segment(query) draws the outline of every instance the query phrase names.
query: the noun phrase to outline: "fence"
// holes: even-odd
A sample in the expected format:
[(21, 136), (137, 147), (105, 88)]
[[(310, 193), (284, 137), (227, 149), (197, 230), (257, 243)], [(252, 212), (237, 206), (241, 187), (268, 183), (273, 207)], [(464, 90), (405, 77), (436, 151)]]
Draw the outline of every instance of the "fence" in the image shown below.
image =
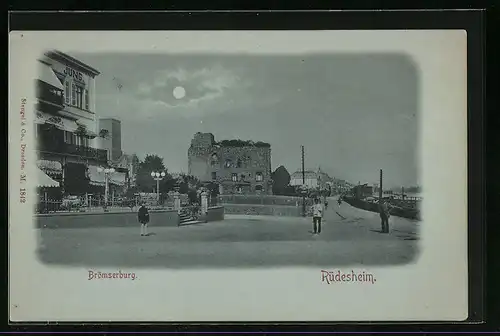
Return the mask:
[[(136, 211), (143, 199), (137, 197), (134, 199), (126, 199), (122, 198), (110, 199), (106, 204), (104, 197), (100, 196), (77, 197), (63, 200), (39, 199), (36, 205), (35, 212), (41, 214), (45, 213), (64, 212), (93, 212), (112, 211)], [(160, 205), (156, 201), (149, 203), (147, 199), (143, 201), (150, 210), (165, 210), (174, 209), (174, 197), (170, 195), (164, 198)], [(199, 209), (200, 205), (190, 205), (186, 195), (180, 195), (181, 203), (181, 207), (188, 210), (197, 208)], [(211, 207), (219, 205), (217, 197), (209, 197), (207, 206)]]
[[(71, 202), (63, 201), (45, 200), (41, 200), (36, 204), (35, 213), (42, 214), (60, 212), (101, 212), (106, 210), (109, 211), (135, 211), (137, 207), (134, 202), (127, 201), (111, 202), (105, 207), (105, 203), (98, 200), (94, 200), (86, 204), (83, 202)], [(166, 209), (167, 207), (158, 206), (160, 207), (148, 207), (152, 209), (156, 208), (161, 209)]]

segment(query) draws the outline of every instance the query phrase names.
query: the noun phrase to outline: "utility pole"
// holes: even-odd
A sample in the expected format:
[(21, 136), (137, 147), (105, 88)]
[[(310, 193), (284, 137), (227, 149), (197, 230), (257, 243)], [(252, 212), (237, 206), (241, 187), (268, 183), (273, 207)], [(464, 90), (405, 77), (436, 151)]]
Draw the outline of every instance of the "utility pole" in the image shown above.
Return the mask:
[[(379, 211), (384, 211), (384, 208), (382, 207), (383, 189), (383, 171), (384, 170), (380, 169), (380, 179), (379, 184), (380, 182), (379, 197)], [(384, 222), (382, 219), (382, 225), (381, 232), (386, 233), (390, 232), (388, 227), (386, 228), (384, 224)]]
[(303, 188), (302, 195), (302, 207), (303, 217), (306, 217), (306, 209), (305, 198), (306, 200), (305, 193), (305, 153), (304, 146), (301, 146), (301, 153), (302, 173), (302, 179), (304, 190)]
[(383, 194), (383, 173), (382, 169), (380, 169), (379, 186), (379, 204), (381, 205)]

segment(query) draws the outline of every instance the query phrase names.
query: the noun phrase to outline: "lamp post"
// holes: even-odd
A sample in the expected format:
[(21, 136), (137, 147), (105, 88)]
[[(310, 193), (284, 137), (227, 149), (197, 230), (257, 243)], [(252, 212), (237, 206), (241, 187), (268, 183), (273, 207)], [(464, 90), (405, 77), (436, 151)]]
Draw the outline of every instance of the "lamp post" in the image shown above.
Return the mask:
[(104, 207), (105, 211), (107, 211), (108, 198), (109, 188), (109, 176), (115, 172), (115, 169), (113, 168), (105, 168), (99, 167), (97, 168), (98, 172), (103, 172), (105, 177), (105, 188)]
[(159, 190), (159, 183), (166, 175), (166, 173), (164, 172), (151, 172), (151, 177), (156, 181), (157, 185), (156, 191), (157, 193), (157, 199), (158, 205), (160, 201), (159, 199), (160, 195)]

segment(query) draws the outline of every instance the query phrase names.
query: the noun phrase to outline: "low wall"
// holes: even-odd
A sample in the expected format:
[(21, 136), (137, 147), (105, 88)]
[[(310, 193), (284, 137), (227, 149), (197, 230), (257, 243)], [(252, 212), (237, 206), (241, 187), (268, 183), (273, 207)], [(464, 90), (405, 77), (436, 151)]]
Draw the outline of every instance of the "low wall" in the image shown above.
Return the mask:
[(207, 222), (215, 221), (219, 221), (224, 220), (224, 218), (225, 208), (221, 206), (218, 206), (214, 207), (209, 207), (207, 213)]
[(285, 216), (294, 217), (302, 217), (302, 207), (292, 206), (265, 205), (234, 204), (225, 204), (224, 207), (225, 214), (257, 215)]
[[(137, 216), (137, 212), (120, 212), (92, 213), (67, 213), (39, 214), (34, 216), (35, 224), (37, 228), (87, 228), (110, 227), (139, 227)], [(150, 226), (154, 227), (179, 226), (179, 216), (176, 210), (152, 210), (150, 213)]]
[[(289, 206), (297, 206), (297, 204), (302, 205), (302, 197), (287, 196), (273, 195), (219, 195), (219, 202), (223, 204), (240, 205), (256, 205)], [(306, 205), (312, 205), (312, 199), (306, 197)]]

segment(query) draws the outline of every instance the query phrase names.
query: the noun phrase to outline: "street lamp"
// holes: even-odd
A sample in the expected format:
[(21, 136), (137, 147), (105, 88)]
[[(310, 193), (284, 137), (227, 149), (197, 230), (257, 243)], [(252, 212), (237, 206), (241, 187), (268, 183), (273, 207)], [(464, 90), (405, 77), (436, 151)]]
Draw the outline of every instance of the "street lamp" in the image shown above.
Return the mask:
[(106, 168), (98, 167), (97, 170), (99, 172), (103, 172), (105, 177), (105, 197), (104, 201), (105, 203), (104, 208), (107, 209), (108, 200), (109, 186), (109, 176), (115, 172), (115, 169), (113, 168)]
[(157, 189), (156, 187), (157, 195), (157, 199), (158, 205), (160, 200), (159, 197), (160, 197), (159, 190), (159, 181), (161, 181), (166, 175), (166, 173), (164, 172), (151, 172), (151, 176), (157, 183)]

